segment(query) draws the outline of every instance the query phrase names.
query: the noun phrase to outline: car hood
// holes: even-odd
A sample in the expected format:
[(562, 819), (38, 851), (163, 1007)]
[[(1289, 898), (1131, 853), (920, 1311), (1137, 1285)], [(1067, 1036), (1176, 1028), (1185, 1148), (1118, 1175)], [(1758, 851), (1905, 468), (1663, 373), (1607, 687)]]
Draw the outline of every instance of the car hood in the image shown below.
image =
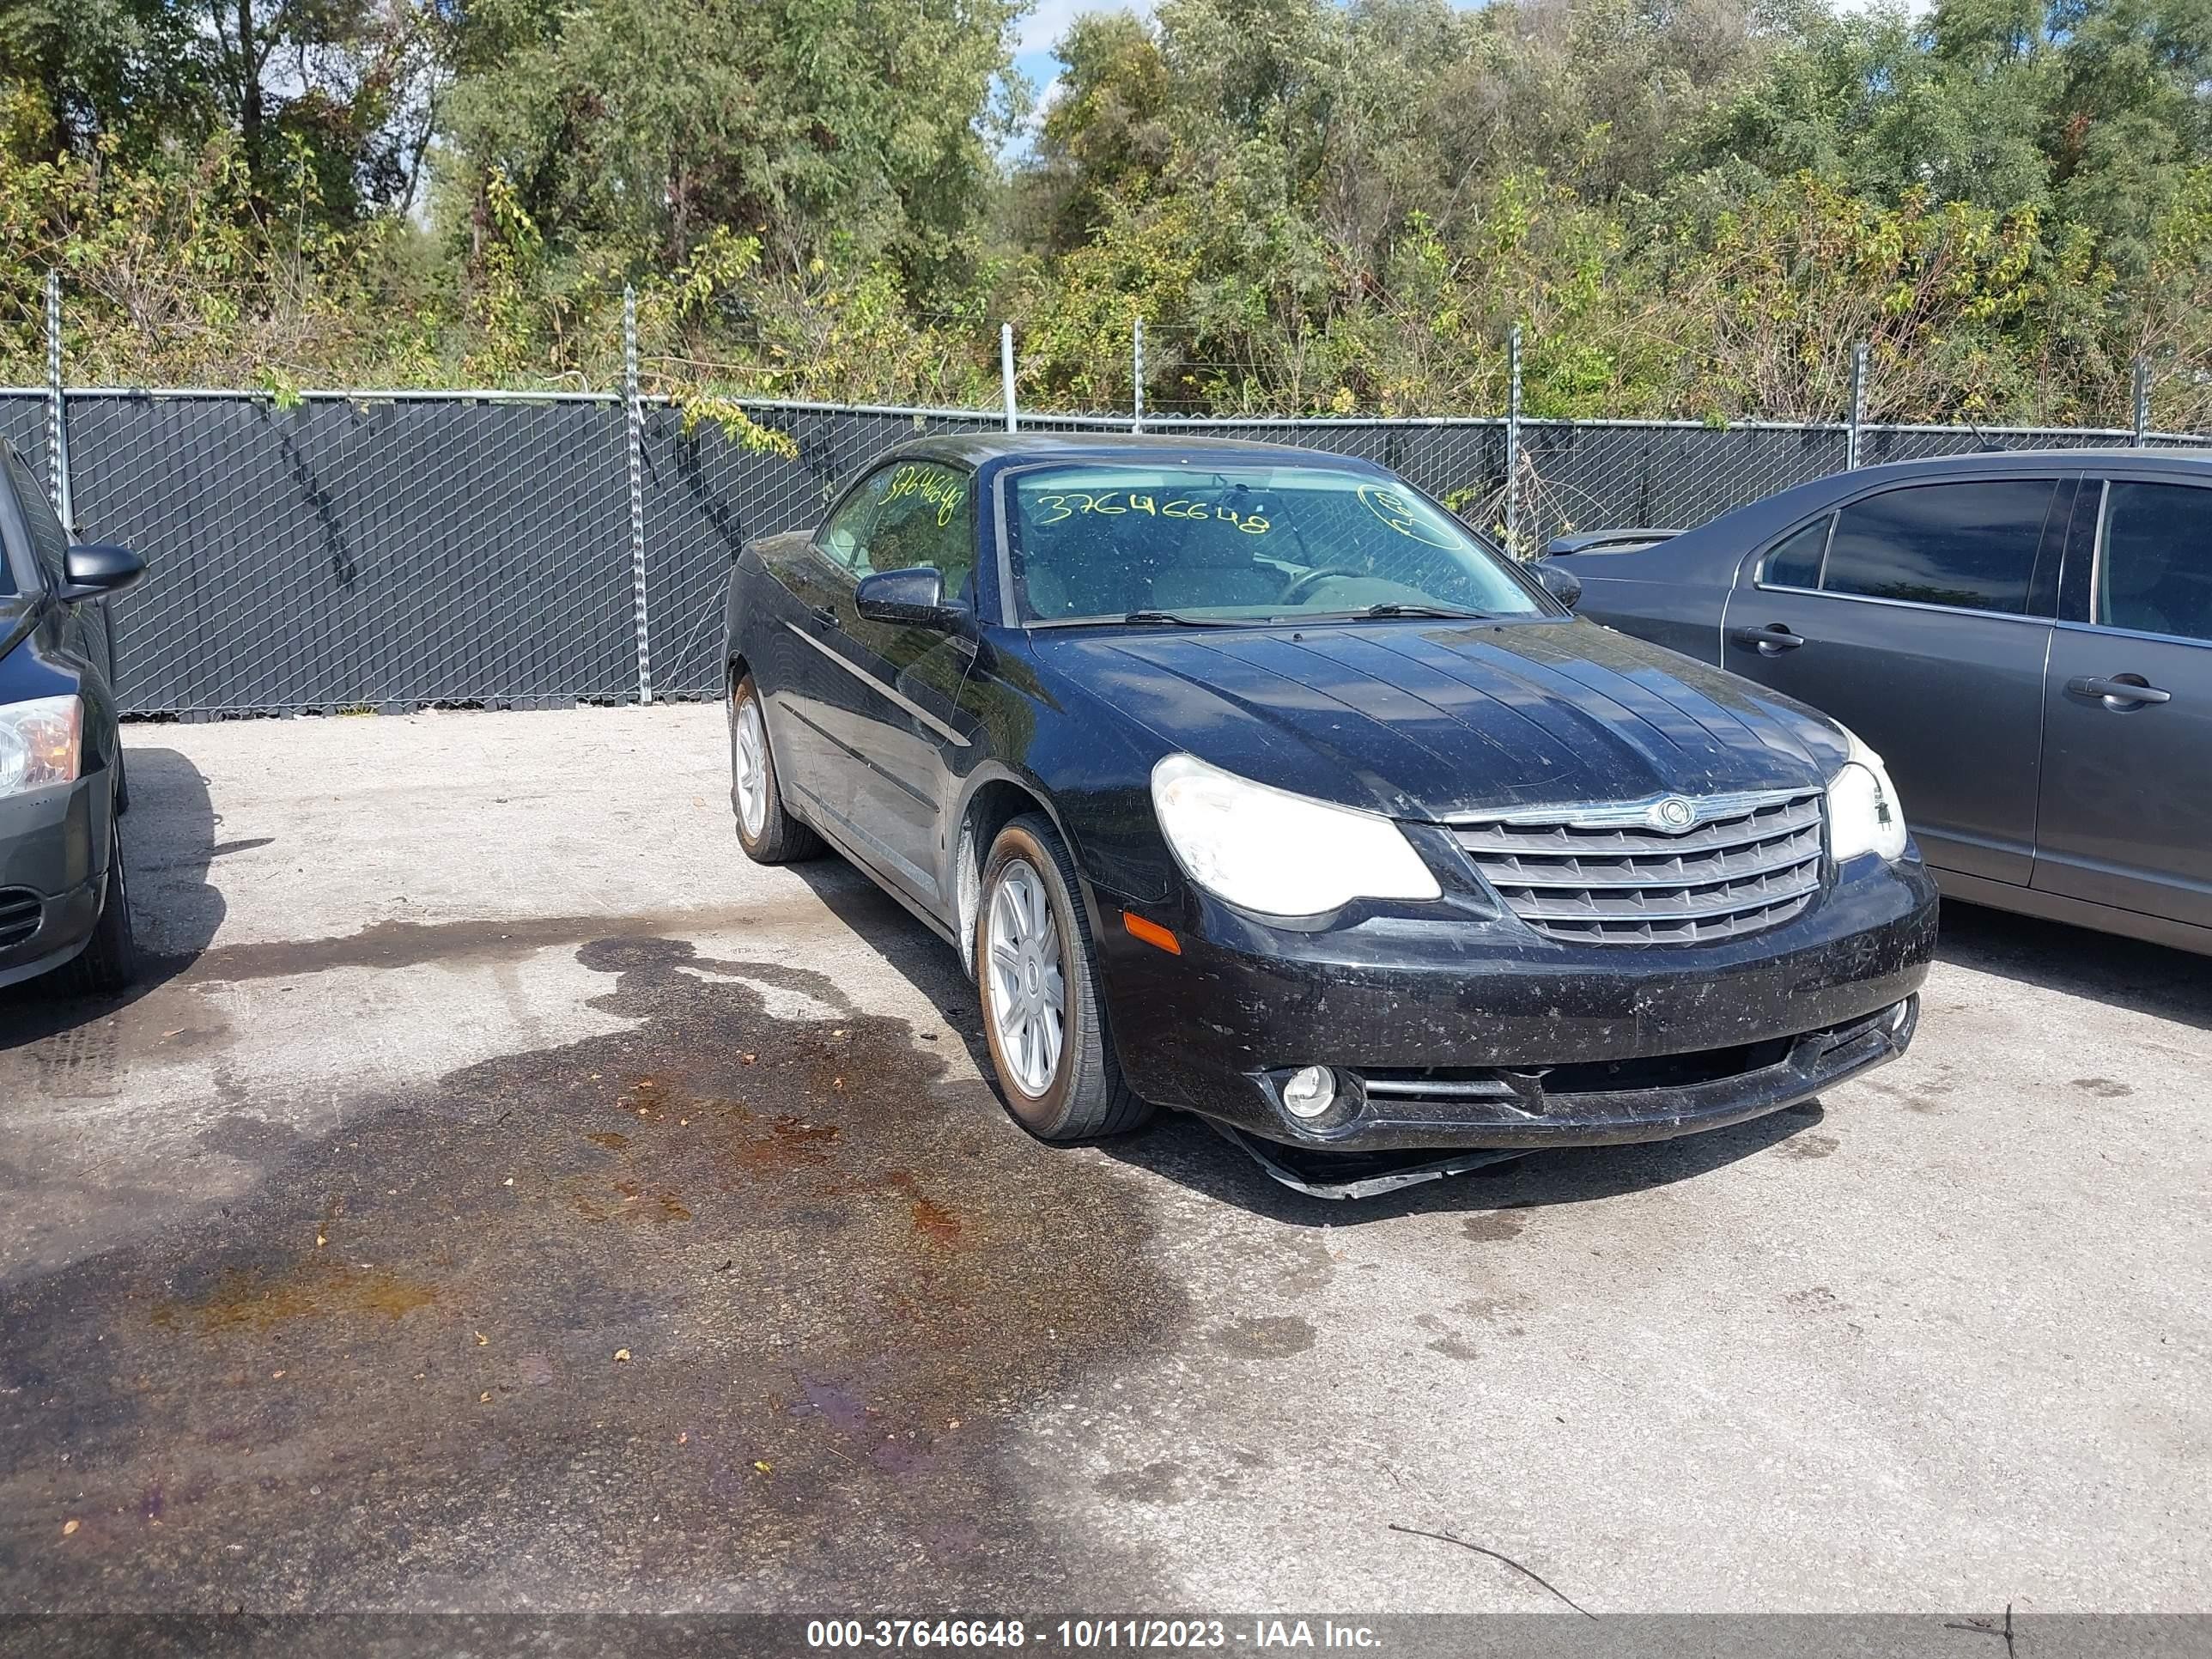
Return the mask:
[(1036, 635), (1041, 661), (1114, 711), (1147, 727), (1168, 750), (1183, 750), (1257, 781), (1402, 817), (1437, 819), (1520, 807), (1823, 786), (1845, 757), (1844, 740), (1822, 716), (1765, 688), (1582, 619), (1559, 622), (1430, 625), (1395, 622), (1291, 628), (1102, 634), (1048, 631)]

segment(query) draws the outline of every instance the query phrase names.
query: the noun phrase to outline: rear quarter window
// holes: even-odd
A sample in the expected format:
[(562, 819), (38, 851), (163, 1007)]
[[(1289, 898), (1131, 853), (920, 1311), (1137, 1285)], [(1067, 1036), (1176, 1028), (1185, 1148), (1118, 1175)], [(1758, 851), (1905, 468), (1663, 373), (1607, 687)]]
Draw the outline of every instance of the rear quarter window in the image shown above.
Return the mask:
[(1834, 515), (1831, 513), (1790, 534), (1767, 553), (1761, 567), (1759, 580), (1767, 586), (1813, 589), (1820, 586), (1823, 558), (1826, 551), (1828, 534)]

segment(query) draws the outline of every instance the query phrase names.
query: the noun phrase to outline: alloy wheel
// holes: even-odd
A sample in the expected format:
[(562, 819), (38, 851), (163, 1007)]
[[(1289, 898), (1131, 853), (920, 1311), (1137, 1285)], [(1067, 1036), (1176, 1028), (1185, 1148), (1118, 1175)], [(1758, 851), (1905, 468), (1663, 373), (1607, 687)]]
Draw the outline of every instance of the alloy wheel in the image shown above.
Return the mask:
[(1027, 860), (1015, 860), (1006, 866), (992, 895), (987, 933), (988, 971), (991, 981), (991, 1008), (1001, 1062), (1012, 1073), (1011, 1082), (1032, 1098), (1047, 1093), (1059, 1069), (1064, 1044), (1066, 994), (1060, 937), (1042, 878)]
[(767, 742), (757, 698), (749, 696), (738, 705), (735, 716), (732, 761), (741, 824), (748, 837), (758, 838), (765, 823), (768, 799)]

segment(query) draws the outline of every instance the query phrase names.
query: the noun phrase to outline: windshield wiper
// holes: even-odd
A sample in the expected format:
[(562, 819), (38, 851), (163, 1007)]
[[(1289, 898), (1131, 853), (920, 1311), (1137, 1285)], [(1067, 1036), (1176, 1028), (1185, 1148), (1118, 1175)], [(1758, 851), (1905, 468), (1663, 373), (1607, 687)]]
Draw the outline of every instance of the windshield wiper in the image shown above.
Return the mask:
[(1237, 618), (1193, 616), (1167, 610), (1145, 609), (1127, 613), (1119, 620), (1132, 624), (1163, 624), (1192, 627), (1250, 627), (1261, 618)]
[(1300, 614), (1291, 612), (1273, 620), (1284, 621), (1351, 621), (1400, 617), (1423, 617), (1465, 620), (1494, 620), (1494, 613), (1421, 603), (1386, 602), (1346, 611)]

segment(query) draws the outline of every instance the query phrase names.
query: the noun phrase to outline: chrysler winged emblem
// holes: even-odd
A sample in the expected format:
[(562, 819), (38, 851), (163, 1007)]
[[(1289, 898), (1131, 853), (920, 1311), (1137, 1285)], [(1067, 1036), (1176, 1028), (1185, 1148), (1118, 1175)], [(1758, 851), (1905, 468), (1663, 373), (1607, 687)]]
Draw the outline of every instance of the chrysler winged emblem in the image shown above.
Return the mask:
[(1650, 810), (1649, 817), (1653, 828), (1669, 834), (1678, 834), (1688, 830), (1694, 823), (1696, 814), (1690, 802), (1680, 796), (1671, 796), (1655, 803)]

